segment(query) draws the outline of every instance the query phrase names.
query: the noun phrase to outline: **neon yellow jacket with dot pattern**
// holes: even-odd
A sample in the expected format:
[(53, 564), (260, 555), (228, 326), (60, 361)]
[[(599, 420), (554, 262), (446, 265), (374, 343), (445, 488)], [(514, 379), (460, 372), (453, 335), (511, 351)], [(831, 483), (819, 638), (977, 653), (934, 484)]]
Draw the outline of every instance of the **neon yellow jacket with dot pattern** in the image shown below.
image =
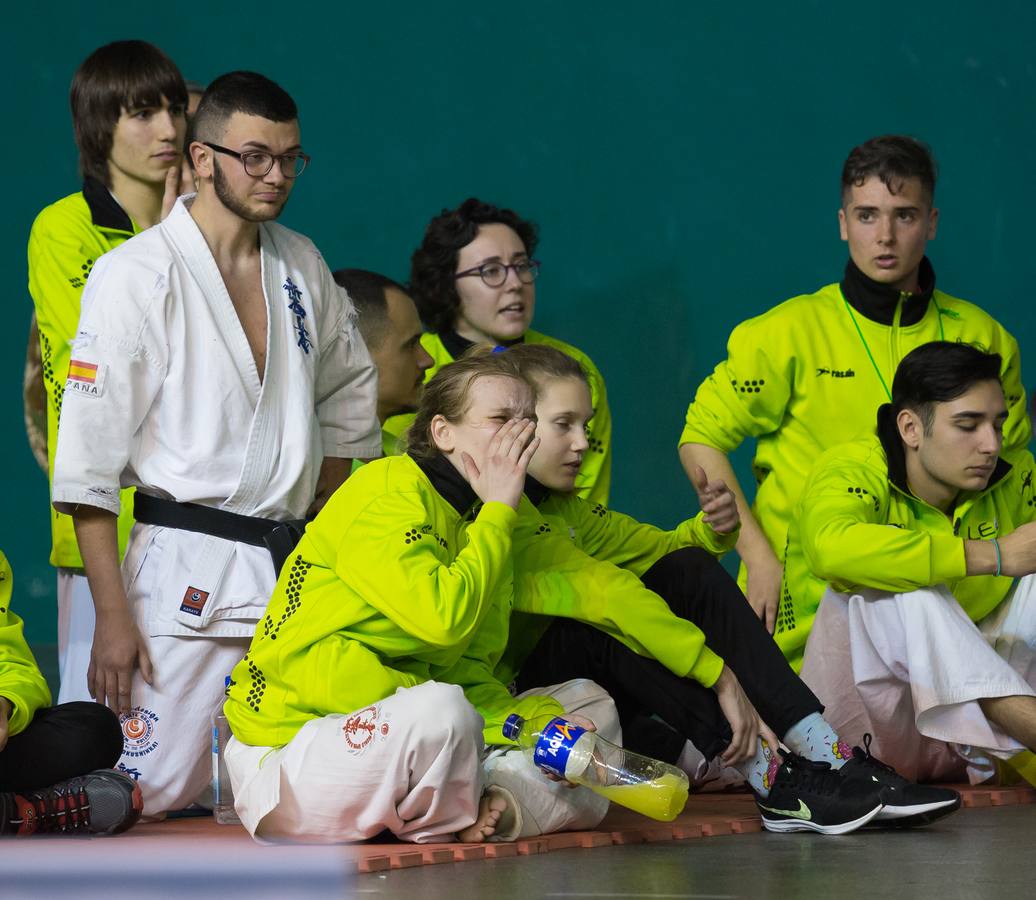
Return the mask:
[[(405, 454), (368, 463), (349, 477), (307, 529), (295, 553), (283, 567), (265, 616), (258, 624), (249, 651), (234, 670), (225, 709), (235, 736), (254, 746), (283, 746), (312, 718), (355, 712), (404, 688), (438, 677), (458, 660), (481, 629), (488, 646), (506, 645), (506, 629), (512, 601), (512, 531), (518, 514), (502, 503), (479, 505), (473, 522), (441, 496), (419, 466)], [(498, 736), (505, 716), (514, 711), (526, 717), (562, 712), (553, 699), (536, 697), (515, 701), (485, 666), (468, 670), (462, 686), (487, 723), (486, 734)]]
[(827, 583), (840, 592), (871, 588), (900, 593), (943, 583), (974, 622), (984, 617), (1004, 599), (1014, 580), (1009, 577), (966, 576), (964, 540), (1003, 537), (1024, 523), (1036, 520), (1036, 494), (1032, 488), (1036, 463), (1027, 449), (1003, 455), (985, 490), (961, 493), (950, 516), (910, 494), (898, 435), (887, 434), (883, 442), (876, 434), (835, 447), (821, 455), (808, 478), (791, 523), (775, 639), (796, 670), (801, 667), (803, 651)]
[[(71, 357), (71, 342), (77, 332), (82, 291), (88, 276), (98, 258), (140, 231), (103, 185), (87, 178), (81, 192), (66, 197), (44, 208), (33, 223), (28, 244), (29, 289), (35, 308), (40, 338), (44, 383), (47, 396), (49, 473), (52, 481), (62, 398)], [(52, 544), (50, 561), (53, 566), (79, 568), (83, 565), (76, 541), (71, 517), (51, 508)], [(120, 555), (124, 551), (132, 521), (132, 490), (122, 492), (119, 526)]]
[[(827, 449), (872, 431), (878, 406), (888, 401), (887, 390), (900, 360), (913, 348), (933, 340), (964, 341), (1003, 356), (1002, 380), (1010, 414), (1005, 426), (1005, 449), (1025, 448), (1031, 433), (1022, 384), (1018, 343), (1000, 324), (977, 306), (935, 290), (923, 316), (914, 325), (900, 326), (903, 299), (896, 307), (891, 325), (880, 324), (854, 310), (851, 315), (839, 284), (831, 284), (812, 294), (795, 297), (739, 325), (728, 338), (727, 357), (701, 385), (688, 409), (679, 444), (700, 443), (729, 454), (747, 438), (756, 437), (756, 451), (752, 465), (757, 487), (752, 508), (777, 558), (783, 559), (789, 523), (806, 478), (817, 457)], [(744, 565), (738, 580), (745, 587)]]

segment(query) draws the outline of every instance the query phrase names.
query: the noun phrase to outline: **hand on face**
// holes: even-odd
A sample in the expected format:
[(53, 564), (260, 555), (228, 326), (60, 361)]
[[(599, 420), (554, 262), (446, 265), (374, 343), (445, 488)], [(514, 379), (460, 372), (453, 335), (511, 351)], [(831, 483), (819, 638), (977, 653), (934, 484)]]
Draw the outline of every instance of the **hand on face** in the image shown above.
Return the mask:
[(539, 439), (535, 437), (535, 421), (523, 418), (512, 418), (500, 427), (490, 440), (484, 457), (477, 463), (467, 451), (461, 451), (461, 459), (467, 479), (478, 496), (486, 503), (493, 501), (504, 503), (516, 510), (525, 486), (525, 477), (529, 462), (539, 444)]

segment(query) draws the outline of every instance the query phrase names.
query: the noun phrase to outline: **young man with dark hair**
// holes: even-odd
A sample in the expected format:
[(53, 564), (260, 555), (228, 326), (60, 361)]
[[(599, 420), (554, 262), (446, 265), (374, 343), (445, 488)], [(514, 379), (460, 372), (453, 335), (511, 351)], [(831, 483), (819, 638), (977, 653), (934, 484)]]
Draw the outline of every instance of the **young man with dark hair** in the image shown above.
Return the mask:
[(876, 432), (822, 453), (807, 480), (789, 528), (785, 576), (800, 634), (810, 634), (801, 675), (823, 701), (834, 727), (873, 733), (875, 753), (910, 778), (957, 778), (965, 767), (976, 783), (993, 775), (996, 760), (1005, 760), (1032, 782), (1036, 780), (1036, 665), (1036, 591), (1032, 575), (1036, 570), (1036, 496), (1033, 489), (1034, 459), (1026, 449), (1001, 454), (1009, 412), (999, 378), (1004, 366), (1001, 358), (964, 343), (932, 342), (910, 351), (897, 368), (889, 402), (878, 409)]
[[(378, 419), (383, 424), (391, 416), (413, 413), (417, 410), (424, 382), (425, 372), (435, 364), (421, 343), (422, 329), (416, 306), (404, 287), (386, 276), (360, 269), (338, 269), (333, 274), (336, 283), (346, 290), (357, 311), (357, 325), (378, 372)], [(384, 454), (388, 456), (397, 453), (397, 437), (383, 430), (382, 437)]]
[[(175, 199), (175, 177), (182, 160), (187, 93), (182, 77), (173, 62), (156, 46), (132, 39), (106, 45), (93, 52), (76, 71), (71, 88), (70, 103), (83, 180), (82, 190), (45, 207), (33, 224), (28, 246), (29, 288), (35, 308), (42, 379), (46, 392), (46, 432), (29, 430), (34, 447), (47, 454), (52, 478), (58, 425), (82, 291), (88, 275), (100, 256), (157, 222)], [(58, 568), (60, 702), (89, 698), (86, 676), (93, 633), (93, 607), (70, 517), (51, 509), (53, 565)], [(124, 549), (132, 520), (130, 503), (119, 518), (119, 548)]]
[[(92, 694), (123, 714), (124, 764), (139, 774), (147, 815), (183, 808), (202, 795), (208, 782), (208, 721), (221, 698), (225, 677), (240, 659), (271, 594), (280, 565), (299, 535), (303, 522), (346, 477), (353, 458), (379, 456), (375, 369), (354, 324), (355, 312), (310, 240), (275, 223), (306, 163), (294, 101), (282, 88), (256, 72), (232, 72), (213, 81), (198, 108), (190, 150), (200, 190), (179, 200), (165, 221), (99, 260), (88, 284), (67, 383), (54, 480), (54, 503), (74, 517), (98, 616), (89, 674)], [(136, 485), (134, 530), (120, 573), (114, 529), (119, 483)]]
[[(1000, 355), (1009, 415), (1004, 427), (1007, 448), (1024, 447), (1031, 433), (1021, 379), (1016, 340), (985, 311), (936, 289), (934, 269), (925, 255), (926, 243), (935, 236), (940, 211), (934, 207), (935, 163), (928, 147), (911, 137), (892, 135), (872, 139), (852, 150), (842, 170), (839, 228), (850, 255), (842, 282), (794, 298), (736, 327), (728, 340), (728, 356), (698, 388), (680, 438), (680, 458), (690, 478), (699, 464), (711, 479), (722, 479), (736, 491), (743, 525), (737, 547), (742, 560), (739, 584), (794, 666), (800, 666), (805, 635), (796, 630), (794, 596), (780, 589), (788, 523), (806, 476), (818, 454), (869, 429), (878, 405), (890, 399), (888, 387), (900, 359), (912, 348), (933, 340), (972, 342)], [(758, 441), (753, 466), (758, 485), (751, 509), (726, 456), (749, 437)]]

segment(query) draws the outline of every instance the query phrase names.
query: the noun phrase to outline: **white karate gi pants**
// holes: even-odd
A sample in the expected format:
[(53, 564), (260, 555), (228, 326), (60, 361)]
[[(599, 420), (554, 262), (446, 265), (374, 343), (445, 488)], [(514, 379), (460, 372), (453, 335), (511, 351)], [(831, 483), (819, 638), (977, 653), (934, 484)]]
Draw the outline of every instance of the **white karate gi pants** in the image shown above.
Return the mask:
[[(365, 840), (387, 829), (401, 839), (418, 843), (455, 841), (455, 833), (475, 822), (483, 783), (505, 787), (519, 807), (510, 830), (496, 837), (504, 840), (555, 829), (593, 827), (603, 818), (609, 803), (584, 788), (571, 789), (547, 779), (521, 751), (494, 752), (482, 770), (483, 720), (455, 685), (429, 682), (398, 692), (363, 710), (346, 715), (331, 715), (310, 721), (283, 748), (253, 747), (232, 738), (225, 754), (239, 816), (248, 831), (259, 840), (331, 843)], [(568, 711), (592, 718), (606, 737), (619, 738), (618, 716), (609, 697), (593, 683), (579, 680), (535, 693), (555, 695)]]
[(80, 570), (62, 568), (57, 571), (58, 639), (58, 659), (60, 682), (57, 704), (92, 700), (87, 683), (87, 675), (92, 650), (95, 622), (95, 611), (88, 580)]
[(132, 711), (121, 717), (124, 746), (117, 768), (136, 779), (140, 784), (144, 803), (143, 815), (155, 817), (196, 804), (211, 808), (212, 748), (212, 715), (225, 701), (225, 679), (247, 651), (251, 639), (165, 636), (149, 636), (144, 632), (153, 668), (153, 685), (148, 685), (137, 669), (132, 684)]
[(224, 754), (234, 793), (236, 810), (247, 830), (258, 840), (331, 843), (365, 840), (387, 829), (401, 839), (419, 843), (455, 840), (454, 833), (476, 821), (480, 792), (480, 761), (483, 721), (458, 686), (427, 681), (412, 688), (399, 688), (394, 695), (349, 715), (333, 714), (307, 722), (286, 746), (279, 748), (249, 746), (232, 737)]
[[(148, 685), (137, 670), (132, 687), (132, 711), (121, 717), (124, 748), (117, 767), (141, 783), (145, 816), (154, 817), (198, 803), (211, 806), (211, 715), (224, 702), (225, 678), (247, 651), (250, 638), (210, 638), (148, 635), (147, 623), (139, 613), (147, 604), (138, 600), (132, 605), (154, 667), (154, 685)], [(90, 699), (87, 680), (95, 622), (93, 601), (86, 576), (62, 569), (59, 573), (59, 661), (61, 680), (58, 703)]]
[(1006, 759), (1026, 749), (985, 717), (978, 700), (1015, 695), (1036, 696), (1036, 576), (1021, 578), (1006, 599), (980, 623), (973, 623), (943, 585), (896, 595), (869, 590), (849, 595), (826, 590), (807, 644), (801, 677), (825, 705), (825, 718), (846, 741), (858, 742), (866, 731), (873, 735), (872, 753), (912, 780), (958, 779), (966, 769), (972, 784), (994, 775), (993, 757)]

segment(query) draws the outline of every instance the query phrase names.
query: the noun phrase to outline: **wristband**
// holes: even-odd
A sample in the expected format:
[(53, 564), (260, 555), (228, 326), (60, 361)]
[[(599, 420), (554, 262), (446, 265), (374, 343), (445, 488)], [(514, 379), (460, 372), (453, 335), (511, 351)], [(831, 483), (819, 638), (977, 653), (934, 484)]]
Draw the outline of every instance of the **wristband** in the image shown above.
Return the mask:
[(1001, 574), (1001, 568), (1002, 560), (1001, 553), (997, 538), (990, 539), (995, 549), (997, 562), (995, 577), (999, 577)]

